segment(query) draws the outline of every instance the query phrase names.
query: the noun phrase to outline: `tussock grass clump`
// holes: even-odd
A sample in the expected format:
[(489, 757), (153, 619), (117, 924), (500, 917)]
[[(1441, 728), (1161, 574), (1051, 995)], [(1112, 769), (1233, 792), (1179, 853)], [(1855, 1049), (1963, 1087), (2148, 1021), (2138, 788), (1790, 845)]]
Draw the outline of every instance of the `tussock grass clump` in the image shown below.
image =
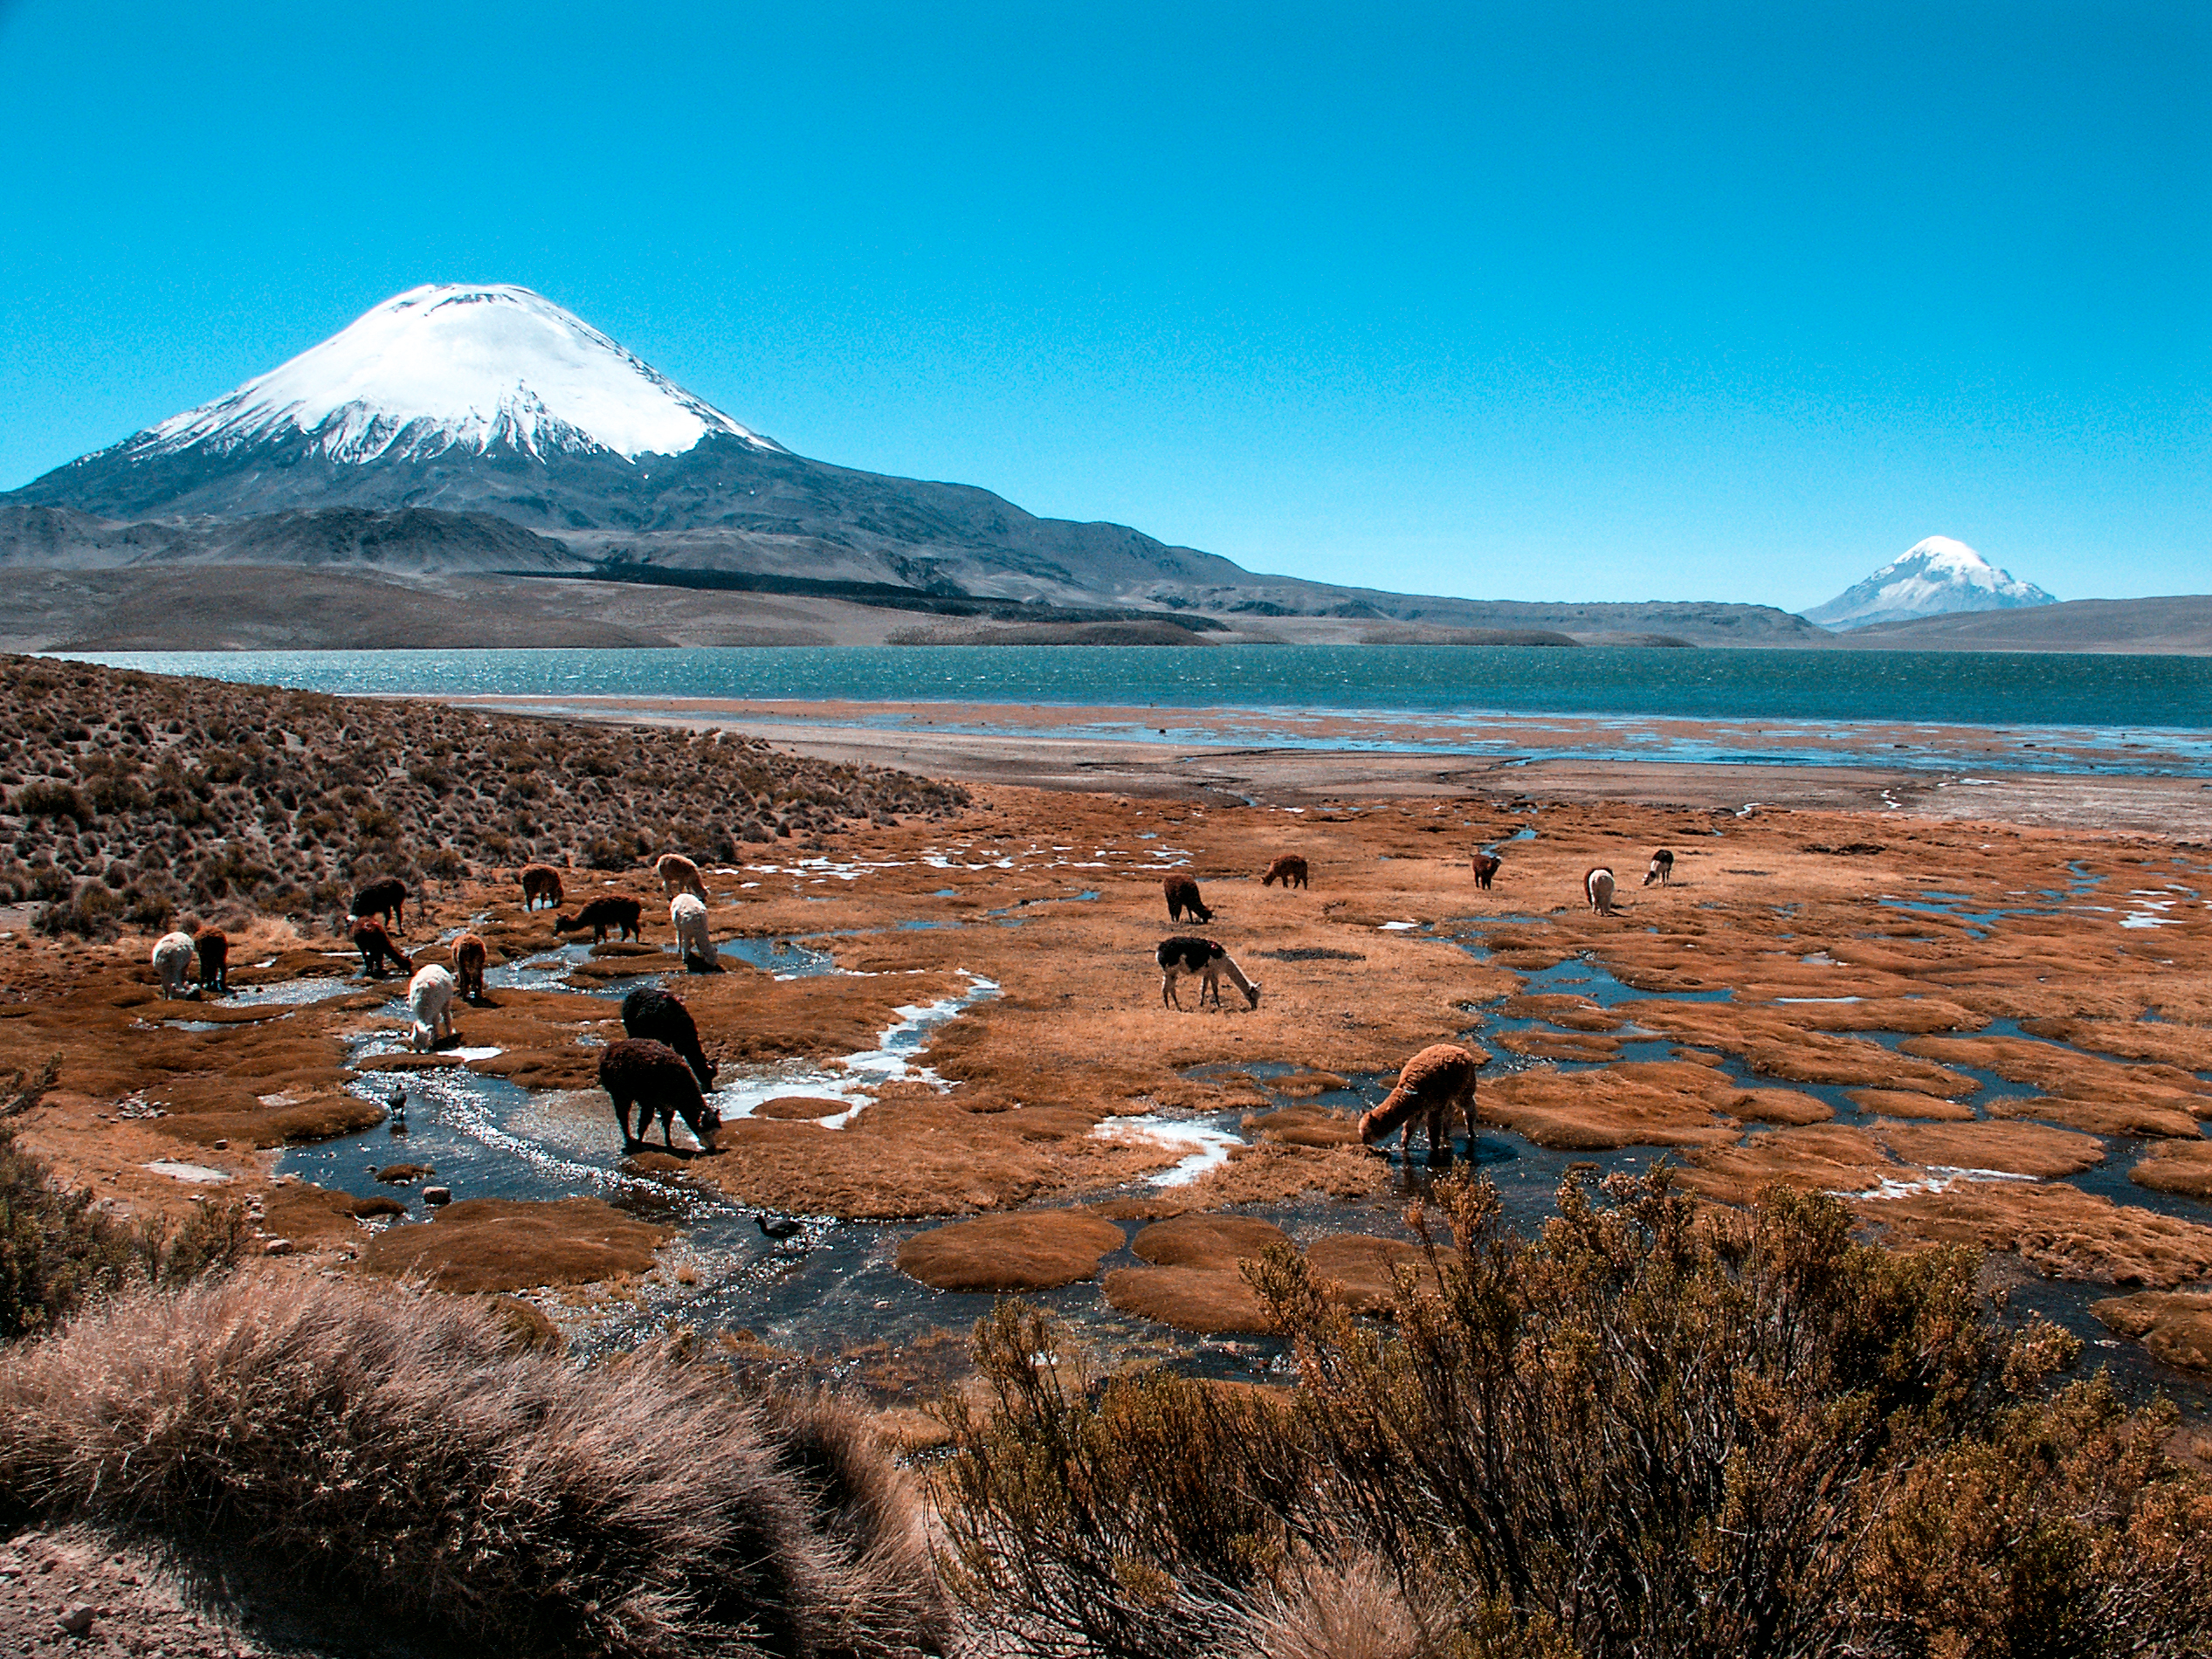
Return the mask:
[[(183, 1226), (169, 1231), (149, 1222), (129, 1227), (94, 1206), (91, 1189), (69, 1193), (56, 1184), (45, 1165), (19, 1146), (12, 1129), (0, 1126), (0, 1343), (50, 1329), (101, 1295), (137, 1284), (178, 1284), (236, 1262), (250, 1229), (242, 1210), (233, 1204), (201, 1205)], [(0, 1081), (0, 1117), (12, 1115), (52, 1087), (57, 1068), (52, 1060), (28, 1081), (21, 1070)]]
[(231, 1278), (172, 1293), (117, 1297), (48, 1340), (17, 1349), (0, 1369), (0, 1487), (26, 1515), (207, 1537), (221, 1547), (285, 1562), (302, 1596), (340, 1597), (416, 1624), (436, 1640), (517, 1655), (900, 1655), (937, 1651), (944, 1634), (914, 1501), (852, 1415), (826, 1401), (765, 1403), (741, 1397), (718, 1368), (652, 1352), (590, 1369), (518, 1347), (492, 1310), (436, 1295), (403, 1297), (320, 1281)]
[(1494, 1189), (1464, 1174), (1436, 1184), (1449, 1239), (1430, 1236), (1419, 1269), (1402, 1268), (1391, 1329), (1358, 1320), (1328, 1300), (1296, 1256), (1278, 1249), (1249, 1273), (1299, 1357), (1299, 1386), (1273, 1410), (1206, 1399), (1200, 1386), (1159, 1376), (1072, 1386), (1032, 1356), (1052, 1353), (1062, 1332), (1008, 1311), (979, 1331), (977, 1355), (1000, 1400), (992, 1417), (957, 1415), (948, 1510), (949, 1584), (982, 1621), (1038, 1652), (1150, 1656), (1197, 1651), (1609, 1659), (1699, 1656), (2203, 1654), (2212, 1650), (2212, 1484), (2167, 1455), (2173, 1410), (2126, 1411), (2101, 1378), (2053, 1387), (2079, 1345), (2047, 1324), (2008, 1329), (1977, 1288), (1979, 1258), (1963, 1249), (1905, 1254), (1852, 1243), (1849, 1213), (1836, 1201), (1775, 1189), (1745, 1216), (1700, 1210), (1660, 1174), (1563, 1185), (1560, 1215), (1530, 1240), (1506, 1230)]

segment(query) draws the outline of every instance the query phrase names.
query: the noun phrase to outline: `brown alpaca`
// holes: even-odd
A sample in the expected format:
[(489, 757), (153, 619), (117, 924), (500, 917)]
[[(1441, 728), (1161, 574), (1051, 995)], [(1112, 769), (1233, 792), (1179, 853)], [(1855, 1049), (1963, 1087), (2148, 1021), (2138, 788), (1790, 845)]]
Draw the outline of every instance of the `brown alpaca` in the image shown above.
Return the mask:
[(202, 927), (195, 935), (194, 943), (198, 960), (198, 982), (203, 990), (227, 994), (227, 936), (218, 928), (210, 926)]
[(1214, 914), (1202, 902), (1197, 883), (1189, 876), (1177, 874), (1163, 878), (1162, 887), (1170, 921), (1180, 921), (1185, 911), (1189, 911), (1193, 919), (1200, 923), (1210, 922)]
[(472, 933), (464, 933), (453, 940), (451, 947), (459, 996), (474, 1004), (485, 999), (485, 976), (488, 950), (483, 939)]
[(1308, 886), (1309, 870), (1307, 861), (1301, 856), (1285, 854), (1277, 856), (1269, 865), (1263, 877), (1263, 886), (1271, 885), (1279, 879), (1288, 891), (1292, 885), (1303, 889)]
[(707, 896), (703, 886), (698, 865), (691, 859), (679, 854), (669, 853), (661, 856), (656, 862), (656, 872), (663, 884), (665, 896), (672, 899), (679, 892), (688, 892), (704, 902)]
[(1478, 887), (1485, 891), (1490, 891), (1494, 878), (1502, 866), (1502, 860), (1495, 855), (1478, 851), (1471, 857), (1471, 866)]
[(1425, 1125), (1429, 1140), (1428, 1163), (1437, 1167), (1451, 1162), (1451, 1124), (1455, 1111), (1464, 1114), (1471, 1148), (1474, 1139), (1476, 1080), (1481, 1061), (1465, 1048), (1441, 1043), (1424, 1049), (1404, 1064), (1396, 1087), (1384, 1101), (1364, 1114), (1358, 1124), (1362, 1144), (1374, 1145), (1403, 1126), (1405, 1130), (1404, 1153), (1409, 1160), (1416, 1130)]
[(409, 958), (397, 951), (383, 925), (374, 918), (364, 918), (357, 921), (351, 933), (352, 941), (362, 955), (364, 973), (370, 978), (381, 977), (382, 965), (388, 962), (391, 967), (403, 974), (412, 974), (412, 964)]
[(1586, 898), (1590, 909), (1600, 915), (1612, 915), (1616, 881), (1612, 870), (1605, 867), (1594, 867), (1586, 872), (1584, 882)]
[(526, 898), (526, 909), (537, 909), (541, 902), (557, 909), (566, 898), (559, 870), (542, 864), (533, 864), (521, 868), (520, 880)]
[(403, 906), (408, 894), (404, 884), (396, 878), (385, 878), (364, 885), (354, 895), (349, 913), (357, 918), (378, 917), (383, 919), (393, 932), (403, 931)]
[(1675, 855), (1669, 850), (1662, 849), (1654, 852), (1643, 885), (1648, 886), (1656, 883), (1664, 886), (1670, 885)]
[(566, 914), (557, 915), (553, 927), (558, 934), (591, 928), (595, 943), (603, 943), (610, 928), (617, 932), (618, 940), (642, 939), (642, 903), (635, 898), (608, 896), (592, 898), (573, 918)]

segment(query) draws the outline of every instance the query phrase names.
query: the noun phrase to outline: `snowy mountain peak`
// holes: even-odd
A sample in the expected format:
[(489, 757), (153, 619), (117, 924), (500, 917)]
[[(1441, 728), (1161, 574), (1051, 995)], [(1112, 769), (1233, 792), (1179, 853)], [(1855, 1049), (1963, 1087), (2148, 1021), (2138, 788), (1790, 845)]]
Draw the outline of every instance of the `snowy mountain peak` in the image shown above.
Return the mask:
[(479, 455), (503, 448), (541, 458), (551, 453), (608, 452), (626, 458), (688, 451), (710, 432), (730, 435), (771, 452), (781, 447), (694, 396), (568, 311), (530, 290), (510, 285), (425, 285), (384, 301), (329, 339), (222, 398), (162, 422), (124, 446), (143, 456), (198, 450), (226, 452), (253, 444), (307, 440), (312, 451), (335, 463), (425, 458), (455, 449)]
[(1803, 613), (1807, 619), (1836, 630), (1933, 615), (2036, 606), (2057, 602), (2053, 595), (1990, 563), (1968, 545), (1940, 535), (1924, 539), (1902, 555), (1828, 602)]

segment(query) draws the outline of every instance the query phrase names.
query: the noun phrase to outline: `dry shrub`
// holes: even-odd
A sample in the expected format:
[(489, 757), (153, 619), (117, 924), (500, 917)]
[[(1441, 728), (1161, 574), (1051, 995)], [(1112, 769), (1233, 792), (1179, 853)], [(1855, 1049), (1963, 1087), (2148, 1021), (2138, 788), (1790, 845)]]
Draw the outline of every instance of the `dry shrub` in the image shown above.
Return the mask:
[[(1400, 1271), (1392, 1328), (1361, 1321), (1328, 1300), (1298, 1256), (1279, 1249), (1248, 1270), (1300, 1360), (1295, 1408), (1241, 1415), (1197, 1386), (1155, 1377), (1072, 1394), (1028, 1356), (1055, 1347), (1051, 1325), (1003, 1311), (977, 1342), (1000, 1407), (989, 1421), (955, 1415), (948, 1520), (954, 1592), (1015, 1646), (1072, 1654), (1439, 1654), (1466, 1659), (1663, 1659), (1668, 1656), (2207, 1654), (2212, 1645), (2212, 1487), (2165, 1453), (2172, 1412), (2126, 1413), (2100, 1379), (2050, 1392), (2045, 1380), (2079, 1346), (2047, 1324), (2009, 1330), (1995, 1318), (1970, 1251), (1901, 1253), (1854, 1244), (1840, 1203), (1777, 1188), (1742, 1216), (1699, 1210), (1659, 1174), (1563, 1185), (1560, 1215), (1531, 1240), (1507, 1232), (1489, 1184), (1464, 1174), (1436, 1183), (1448, 1239), (1416, 1211), (1426, 1260)], [(1387, 1563), (1395, 1594), (1375, 1588), (1372, 1563)]]
[(116, 1298), (52, 1339), (16, 1350), (0, 1377), (0, 1489), (37, 1516), (200, 1537), (248, 1558), (284, 1560), (302, 1598), (347, 1599), (466, 1644), (512, 1654), (679, 1656), (708, 1652), (875, 1656), (937, 1651), (943, 1633), (909, 1494), (852, 1419), (820, 1406), (773, 1408), (741, 1397), (717, 1368), (653, 1352), (591, 1369), (517, 1347), (492, 1311), (455, 1298), (403, 1296), (317, 1280), (230, 1279), (171, 1293)]
[[(17, 1146), (12, 1129), (0, 1128), (0, 1343), (51, 1328), (101, 1295), (140, 1283), (175, 1285), (236, 1263), (250, 1228), (240, 1208), (233, 1204), (204, 1204), (180, 1228), (169, 1231), (149, 1224), (129, 1228), (95, 1207), (90, 1188), (70, 1194), (55, 1184), (45, 1165)], [(52, 1084), (57, 1064), (52, 1061), (28, 1083), (20, 1070), (0, 1084), (0, 1115), (19, 1102), (34, 1103)]]

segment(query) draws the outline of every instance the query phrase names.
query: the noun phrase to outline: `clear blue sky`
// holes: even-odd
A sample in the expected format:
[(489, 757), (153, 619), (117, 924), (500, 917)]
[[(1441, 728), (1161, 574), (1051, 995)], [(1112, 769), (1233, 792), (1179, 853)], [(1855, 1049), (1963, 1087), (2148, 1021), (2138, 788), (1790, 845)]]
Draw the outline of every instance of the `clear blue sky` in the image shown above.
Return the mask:
[(1117, 520), (1271, 571), (1482, 597), (1821, 602), (1927, 533), (1949, 533), (2064, 597), (2212, 591), (2212, 9), (2196, 3), (1914, 3), (1237, 5), (556, 3), (342, 5), (0, 0), (0, 489), (231, 389), (421, 281), (514, 280), (557, 299), (699, 394), (803, 453), (869, 470), (982, 484), (1040, 513)]

